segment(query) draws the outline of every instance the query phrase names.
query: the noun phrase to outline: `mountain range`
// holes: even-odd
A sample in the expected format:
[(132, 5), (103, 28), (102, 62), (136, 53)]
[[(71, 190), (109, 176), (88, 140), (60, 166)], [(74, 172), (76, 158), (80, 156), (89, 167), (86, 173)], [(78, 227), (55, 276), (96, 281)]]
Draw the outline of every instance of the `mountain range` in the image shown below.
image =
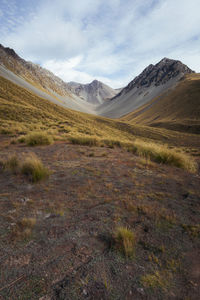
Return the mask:
[(184, 299), (199, 299), (199, 268), (200, 228), (199, 224), (200, 144), (200, 76), (179, 61), (166, 58), (154, 65), (150, 65), (138, 76), (122, 89), (115, 90), (96, 80), (88, 84), (65, 82), (51, 72), (21, 58), (14, 51), (0, 45), (0, 243), (0, 299), (34, 299), (45, 300), (78, 299), (82, 300), (103, 299), (171, 300)]
[[(96, 80), (88, 84), (82, 84), (74, 82), (67, 83), (49, 71), (36, 64), (26, 61), (17, 55), (14, 50), (0, 45), (0, 76), (5, 78), (22, 87), (27, 89), (38, 96), (44, 98), (64, 107), (78, 111), (116, 119), (121, 118), (129, 122), (139, 124), (169, 128), (175, 130), (188, 130), (191, 132), (199, 133), (199, 118), (200, 114), (199, 101), (199, 84), (200, 80), (199, 75), (181, 62), (173, 59), (164, 58), (155, 65), (151, 64), (140, 74), (131, 81), (126, 87), (116, 90), (101, 82)], [(192, 98), (190, 90), (194, 96)]]

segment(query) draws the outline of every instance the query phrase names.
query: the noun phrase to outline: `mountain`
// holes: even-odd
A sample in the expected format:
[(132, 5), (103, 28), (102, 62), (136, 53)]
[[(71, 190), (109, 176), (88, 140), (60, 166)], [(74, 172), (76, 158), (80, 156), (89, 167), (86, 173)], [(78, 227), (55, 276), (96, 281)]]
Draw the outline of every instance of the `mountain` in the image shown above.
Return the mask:
[(48, 91), (51, 93), (56, 93), (62, 96), (67, 96), (71, 97), (70, 91), (67, 84), (62, 80), (51, 72), (34, 63), (26, 61), (16, 54), (14, 50), (9, 48), (3, 47), (0, 43), (0, 63), (9, 70), (15, 74), (21, 77), (30, 83), (38, 87), (43, 90)]
[(43, 68), (38, 65), (31, 62), (26, 61), (16, 54), (14, 50), (9, 48), (3, 47), (0, 43), (0, 75), (18, 85), (22, 87), (27, 89), (40, 97), (44, 98), (50, 101), (65, 107), (79, 111), (93, 114), (94, 113), (93, 105), (85, 101), (72, 92), (71, 86), (55, 75), (51, 72)]
[(0, 76), (1, 76), (26, 89), (38, 96), (45, 99), (67, 108), (82, 112), (99, 115), (111, 118), (121, 118), (135, 124), (149, 125), (155, 127), (163, 127), (176, 130), (195, 132), (199, 132), (199, 109), (199, 92), (198, 88), (199, 82), (199, 76), (185, 65), (179, 61), (165, 58), (155, 65), (151, 64), (138, 76), (129, 83), (125, 88), (116, 90), (96, 80), (88, 84), (82, 84), (74, 82), (67, 83), (62, 80), (51, 72), (35, 64), (26, 61), (16, 54), (14, 50), (0, 45)]
[(97, 80), (95, 80), (88, 84), (82, 84), (74, 82), (69, 82), (68, 85), (71, 89), (71, 91), (79, 97), (88, 102), (96, 105), (104, 103), (104, 101), (108, 100), (108, 99), (112, 98), (118, 94), (118, 90), (113, 89), (107, 85)]
[(167, 91), (174, 88), (179, 80), (186, 74), (194, 73), (193, 71), (179, 61), (165, 58), (155, 65), (150, 65), (138, 76), (133, 80), (117, 95), (108, 102), (98, 107), (97, 113), (104, 116), (114, 118), (118, 118), (131, 112)]
[(149, 102), (148, 103), (122, 118), (125, 121), (127, 121), (133, 124), (147, 125), (149, 126), (158, 127), (187, 132), (196, 133), (200, 133), (200, 74), (191, 73), (184, 76), (177, 85), (175, 89), (167, 92)]

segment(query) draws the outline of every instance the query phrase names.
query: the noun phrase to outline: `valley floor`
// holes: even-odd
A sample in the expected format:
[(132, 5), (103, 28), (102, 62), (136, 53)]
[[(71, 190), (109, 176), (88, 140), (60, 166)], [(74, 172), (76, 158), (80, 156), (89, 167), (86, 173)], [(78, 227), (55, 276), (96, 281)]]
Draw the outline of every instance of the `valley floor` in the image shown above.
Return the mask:
[[(0, 169), (0, 233), (1, 237), (0, 252), (0, 299), (38, 299), (42, 300), (55, 299), (139, 299), (198, 299), (200, 292), (198, 284), (200, 279), (199, 233), (200, 229), (198, 222), (200, 203), (200, 173), (192, 174), (177, 168), (146, 161), (120, 148), (93, 147), (73, 145), (67, 142), (57, 142), (48, 146), (28, 147), (22, 144), (12, 145), (8, 136), (0, 136), (0, 159), (6, 159), (12, 154), (16, 154), (21, 161), (31, 152), (35, 153), (51, 171), (49, 178), (39, 183), (32, 184), (25, 176)], [(133, 258), (125, 258), (115, 246), (113, 235), (118, 226), (125, 226), (134, 232), (136, 237), (135, 253)], [(15, 236), (16, 224), (24, 218), (31, 218), (35, 220), (29, 236), (22, 235), (26, 228), (19, 229), (22, 233)]]

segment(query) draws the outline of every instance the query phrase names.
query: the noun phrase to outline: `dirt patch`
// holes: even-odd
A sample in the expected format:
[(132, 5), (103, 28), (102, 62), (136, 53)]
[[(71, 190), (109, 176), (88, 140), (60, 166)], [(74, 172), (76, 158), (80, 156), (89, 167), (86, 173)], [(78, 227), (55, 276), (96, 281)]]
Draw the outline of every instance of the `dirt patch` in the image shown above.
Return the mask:
[[(199, 261), (197, 257), (197, 250), (199, 246), (198, 221), (200, 203), (199, 174), (194, 175), (177, 168), (147, 162), (120, 148), (109, 148), (78, 146), (60, 142), (52, 145), (31, 148), (20, 145), (9, 145), (9, 137), (0, 140), (0, 160), (16, 153), (19, 159), (33, 151), (52, 172), (48, 179), (35, 184), (30, 183), (23, 175), (0, 170), (0, 232), (1, 236), (0, 253), (1, 276), (0, 281), (0, 294), (3, 299), (141, 299), (198, 299)], [(114, 247), (112, 237), (117, 226), (124, 226), (133, 231), (137, 239), (134, 258), (126, 258)], [(31, 230), (30, 235), (15, 239), (12, 234), (14, 225), (24, 218), (31, 218), (37, 220)]]

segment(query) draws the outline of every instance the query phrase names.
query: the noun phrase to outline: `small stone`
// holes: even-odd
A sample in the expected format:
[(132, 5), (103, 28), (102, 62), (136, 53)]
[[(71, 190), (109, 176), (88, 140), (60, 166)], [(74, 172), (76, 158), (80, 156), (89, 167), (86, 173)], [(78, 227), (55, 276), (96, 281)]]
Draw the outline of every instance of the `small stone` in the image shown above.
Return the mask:
[(145, 295), (144, 289), (142, 288), (137, 288), (137, 292), (143, 295)]
[(85, 289), (83, 289), (83, 294), (86, 295), (87, 295), (87, 290)]

